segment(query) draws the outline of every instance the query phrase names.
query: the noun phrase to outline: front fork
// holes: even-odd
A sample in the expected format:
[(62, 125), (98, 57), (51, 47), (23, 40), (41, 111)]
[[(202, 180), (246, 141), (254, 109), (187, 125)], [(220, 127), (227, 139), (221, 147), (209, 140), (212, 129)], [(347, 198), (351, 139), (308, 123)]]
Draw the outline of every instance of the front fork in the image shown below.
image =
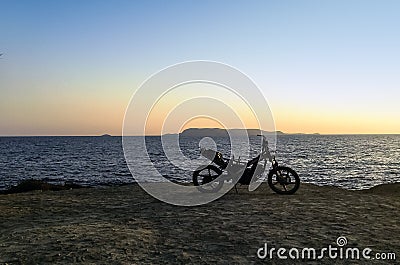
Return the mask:
[(272, 160), (272, 165), (273, 169), (276, 173), (277, 177), (277, 181), (283, 186), (285, 190), (287, 190), (286, 186), (287, 182), (287, 180), (285, 176), (284, 177), (279, 169), (278, 171), (278, 163), (275, 159), (275, 157), (273, 157)]

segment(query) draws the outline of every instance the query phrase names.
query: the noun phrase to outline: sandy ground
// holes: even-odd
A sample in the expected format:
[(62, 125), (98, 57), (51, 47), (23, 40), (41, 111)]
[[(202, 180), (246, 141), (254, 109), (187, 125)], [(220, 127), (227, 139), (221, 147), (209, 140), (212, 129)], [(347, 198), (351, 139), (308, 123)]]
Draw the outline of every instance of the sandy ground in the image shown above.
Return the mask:
[[(195, 207), (181, 207), (169, 205), (152, 198), (136, 185), (116, 187), (83, 189), (52, 192), (34, 192), (0, 196), (0, 263), (17, 264), (68, 264), (72, 263), (99, 264), (250, 264), (291, 264), (303, 261), (294, 260), (266, 259), (262, 260), (257, 257), (257, 250), (266, 243), (271, 247), (300, 248), (306, 247), (320, 249), (329, 245), (336, 246), (336, 237), (345, 236), (348, 241), (347, 247), (371, 248), (374, 252), (396, 252), (397, 261), (386, 261), (387, 265), (400, 262), (400, 184), (385, 185), (365, 191), (348, 191), (331, 187), (319, 187), (303, 183), (296, 195), (286, 196), (274, 194), (265, 184), (252, 193), (240, 188), (239, 194), (231, 192), (218, 200), (206, 205)], [(344, 264), (361, 262), (327, 258), (323, 262), (330, 264)], [(306, 264), (320, 264), (321, 261), (306, 260)], [(373, 260), (367, 264), (382, 264), (381, 261)]]

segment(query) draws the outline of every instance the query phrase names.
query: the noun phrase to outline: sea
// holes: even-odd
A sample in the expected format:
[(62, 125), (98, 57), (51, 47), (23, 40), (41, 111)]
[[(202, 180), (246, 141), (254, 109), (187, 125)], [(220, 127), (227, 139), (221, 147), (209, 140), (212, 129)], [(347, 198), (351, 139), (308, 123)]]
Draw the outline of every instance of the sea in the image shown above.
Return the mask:
[[(118, 185), (155, 179), (148, 170), (134, 178), (128, 168), (123, 151), (122, 137), (98, 136), (85, 137), (65, 136), (41, 136), (39, 137), (0, 137), (0, 190), (5, 190), (25, 179), (43, 179), (51, 183), (60, 184), (71, 182), (85, 186), (99, 186)], [(277, 136), (275, 151), (276, 158), (280, 165), (289, 166), (297, 171), (302, 182), (320, 185), (338, 186), (347, 189), (366, 189), (380, 184), (400, 182), (400, 135), (292, 135), (286, 134)], [(192, 170), (185, 168), (181, 168), (169, 161), (163, 149), (160, 137), (150, 136), (145, 138), (148, 153), (158, 172), (170, 180), (177, 182), (187, 183), (192, 181)], [(180, 137), (179, 142), (179, 147), (183, 155), (188, 159), (195, 159), (199, 157), (199, 144), (202, 139), (195, 137)], [(215, 138), (216, 147), (226, 158), (230, 156), (231, 145), (228, 138)], [(258, 141), (255, 136), (251, 143)], [(131, 141), (135, 142), (135, 137), (130, 137)], [(136, 161), (139, 168), (141, 161)], [(143, 139), (137, 137), (138, 142)]]

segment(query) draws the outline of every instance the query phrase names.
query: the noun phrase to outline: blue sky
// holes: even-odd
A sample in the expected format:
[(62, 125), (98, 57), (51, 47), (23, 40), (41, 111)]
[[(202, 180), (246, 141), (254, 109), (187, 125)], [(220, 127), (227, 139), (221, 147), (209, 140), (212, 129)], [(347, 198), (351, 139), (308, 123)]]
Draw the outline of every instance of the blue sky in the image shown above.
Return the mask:
[(355, 133), (400, 133), (399, 115), (400, 75), (400, 2), (396, 1), (142, 1), (4, 1), (0, 3), (2, 13), (0, 20), (0, 53), (4, 53), (0, 62), (0, 135), (87, 135), (105, 132), (120, 134), (124, 110), (134, 90), (151, 74), (169, 65), (189, 60), (209, 60), (223, 62), (240, 69), (255, 81), (267, 97), (275, 116), (277, 129), (292, 132)]

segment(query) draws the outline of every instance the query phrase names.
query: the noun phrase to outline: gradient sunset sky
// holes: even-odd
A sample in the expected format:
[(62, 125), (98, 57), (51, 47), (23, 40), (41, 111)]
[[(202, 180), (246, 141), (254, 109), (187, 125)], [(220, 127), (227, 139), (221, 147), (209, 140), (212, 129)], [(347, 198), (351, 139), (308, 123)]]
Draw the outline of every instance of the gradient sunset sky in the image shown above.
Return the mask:
[(97, 135), (105, 133), (120, 135), (125, 110), (133, 93), (147, 77), (167, 66), (189, 60), (210, 60), (228, 64), (242, 71), (254, 80), (266, 96), (273, 113), (277, 130), (292, 133), (400, 133), (400, 1), (339, 1), (99, 1), (14, 1), (2, 0), (0, 4), (0, 73), (0, 135)]

